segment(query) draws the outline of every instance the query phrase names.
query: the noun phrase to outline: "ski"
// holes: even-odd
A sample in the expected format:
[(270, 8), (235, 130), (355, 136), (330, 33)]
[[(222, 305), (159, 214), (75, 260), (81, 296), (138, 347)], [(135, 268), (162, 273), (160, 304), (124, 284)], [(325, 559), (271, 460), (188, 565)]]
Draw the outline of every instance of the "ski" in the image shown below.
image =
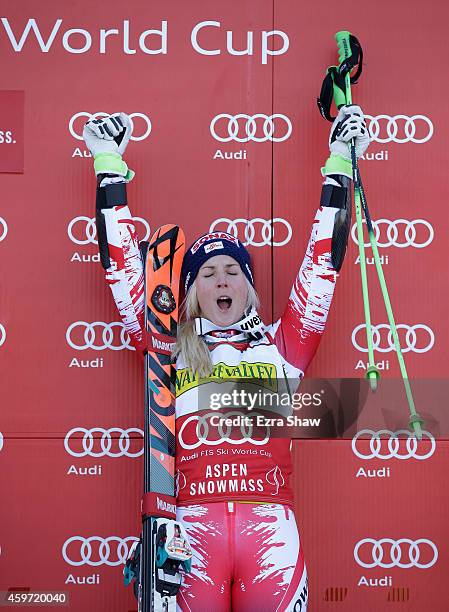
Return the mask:
[(174, 477), (175, 463), (175, 393), (176, 371), (171, 355), (176, 338), (179, 312), (179, 293), (180, 275), (185, 246), (184, 234), (178, 226), (164, 225), (155, 232), (150, 242), (140, 244), (144, 261), (145, 305), (145, 326), (147, 338), (147, 351), (145, 357), (144, 475), (144, 490), (142, 500), (142, 534), (140, 542), (132, 549), (124, 571), (126, 584), (133, 582), (140, 612), (176, 612), (176, 594), (181, 583), (182, 575), (180, 570), (189, 571), (191, 552), (183, 526), (176, 521), (176, 507)]

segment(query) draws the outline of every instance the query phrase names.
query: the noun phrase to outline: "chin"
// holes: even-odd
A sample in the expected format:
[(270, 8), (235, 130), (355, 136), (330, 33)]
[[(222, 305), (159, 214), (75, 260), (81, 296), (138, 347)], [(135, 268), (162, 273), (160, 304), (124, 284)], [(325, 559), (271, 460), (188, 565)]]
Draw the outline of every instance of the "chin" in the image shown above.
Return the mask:
[(228, 312), (220, 312), (215, 315), (213, 323), (222, 327), (236, 323), (236, 322), (242, 317), (234, 312), (230, 311)]

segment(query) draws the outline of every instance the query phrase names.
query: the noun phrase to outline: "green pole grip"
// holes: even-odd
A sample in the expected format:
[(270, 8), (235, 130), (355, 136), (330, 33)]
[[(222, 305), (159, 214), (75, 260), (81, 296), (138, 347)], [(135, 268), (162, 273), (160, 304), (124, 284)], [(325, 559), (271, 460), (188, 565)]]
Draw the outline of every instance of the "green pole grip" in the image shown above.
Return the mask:
[(351, 54), (350, 41), (349, 42), (350, 32), (348, 31), (340, 31), (335, 34), (335, 39), (337, 43), (339, 52), (339, 64), (343, 63), (343, 61), (349, 58)]
[(338, 110), (341, 106), (347, 104), (346, 93), (336, 84), (334, 79), (333, 84), (333, 95), (335, 104)]

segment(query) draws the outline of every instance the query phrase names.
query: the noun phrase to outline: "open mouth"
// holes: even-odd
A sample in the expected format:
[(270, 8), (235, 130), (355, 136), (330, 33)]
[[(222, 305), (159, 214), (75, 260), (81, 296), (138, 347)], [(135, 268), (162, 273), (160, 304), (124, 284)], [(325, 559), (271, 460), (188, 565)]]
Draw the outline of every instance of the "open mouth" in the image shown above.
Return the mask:
[(224, 296), (226, 297), (221, 297), (217, 299), (217, 304), (220, 309), (220, 310), (225, 311), (229, 310), (232, 304), (232, 299), (228, 297)]

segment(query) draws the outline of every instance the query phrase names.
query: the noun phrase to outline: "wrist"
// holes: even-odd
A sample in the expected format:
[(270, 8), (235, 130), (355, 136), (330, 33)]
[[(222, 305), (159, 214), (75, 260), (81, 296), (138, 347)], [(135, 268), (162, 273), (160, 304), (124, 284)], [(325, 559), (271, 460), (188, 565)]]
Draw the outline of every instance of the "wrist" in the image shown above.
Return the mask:
[(102, 152), (94, 155), (94, 167), (96, 175), (103, 174), (110, 174), (122, 176), (126, 176), (128, 169), (127, 164), (123, 161), (122, 157), (119, 153), (111, 152)]
[(351, 160), (339, 154), (331, 153), (327, 159), (324, 166), (320, 169), (323, 177), (331, 175), (342, 175), (347, 177), (353, 179), (352, 164)]
[(135, 174), (126, 164), (119, 153), (109, 152), (102, 152), (94, 156), (94, 168), (96, 175), (112, 175), (124, 177), (127, 182), (131, 181)]

